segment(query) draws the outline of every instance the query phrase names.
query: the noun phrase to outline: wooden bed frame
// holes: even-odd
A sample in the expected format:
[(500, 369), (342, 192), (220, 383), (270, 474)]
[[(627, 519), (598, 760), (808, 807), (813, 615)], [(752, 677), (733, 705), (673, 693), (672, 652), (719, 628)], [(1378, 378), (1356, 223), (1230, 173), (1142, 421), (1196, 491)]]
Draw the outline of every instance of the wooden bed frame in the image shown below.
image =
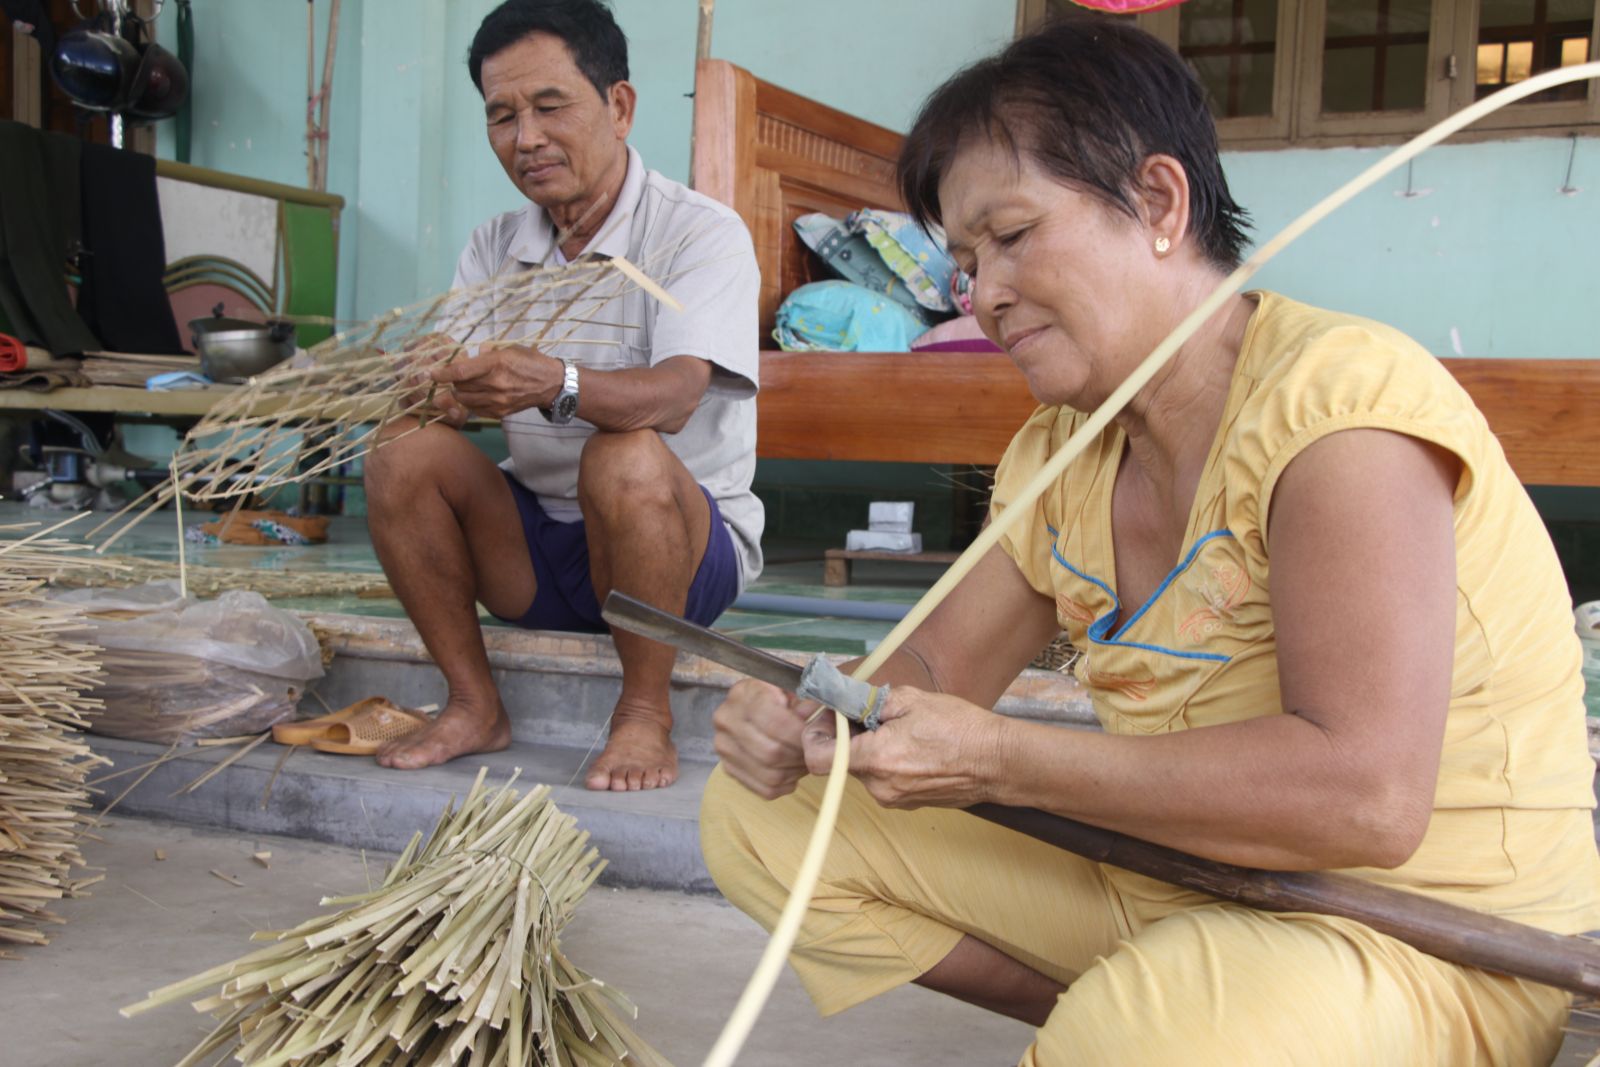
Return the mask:
[[(733, 207), (750, 227), (762, 276), (760, 328), (763, 346), (769, 343), (775, 311), (784, 294), (824, 275), (791, 226), (796, 216), (819, 210), (839, 217), (860, 207), (900, 208), (893, 175), (902, 135), (767, 83), (724, 60), (702, 60), (697, 66), (692, 177), (695, 188)], [(791, 353), (763, 350), (758, 405), (758, 455), (769, 458), (993, 465), (1036, 404), (1009, 358), (995, 353)], [(1600, 486), (1600, 359), (1444, 359), (1484, 413), (1521, 479), (1527, 484)]]

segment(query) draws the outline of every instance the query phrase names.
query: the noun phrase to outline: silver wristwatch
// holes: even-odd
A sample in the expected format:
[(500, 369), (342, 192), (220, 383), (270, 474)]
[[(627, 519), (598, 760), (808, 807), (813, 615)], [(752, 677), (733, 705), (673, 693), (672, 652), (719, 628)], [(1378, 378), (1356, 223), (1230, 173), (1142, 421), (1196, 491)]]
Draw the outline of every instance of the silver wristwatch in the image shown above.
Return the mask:
[(552, 424), (563, 425), (570, 423), (577, 411), (579, 400), (578, 364), (574, 360), (561, 358), (564, 370), (562, 387), (552, 400), (550, 406), (542, 411)]

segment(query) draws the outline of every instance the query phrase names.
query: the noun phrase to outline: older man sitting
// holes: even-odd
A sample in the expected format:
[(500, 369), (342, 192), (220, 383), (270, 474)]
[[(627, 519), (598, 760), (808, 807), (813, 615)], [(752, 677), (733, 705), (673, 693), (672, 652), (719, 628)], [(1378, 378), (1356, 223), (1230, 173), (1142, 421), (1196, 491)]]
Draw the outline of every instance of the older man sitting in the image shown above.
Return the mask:
[[(432, 371), (445, 420), (387, 443), (370, 456), (366, 474), (371, 534), (384, 570), (449, 685), (448, 704), (432, 725), (379, 751), (380, 764), (413, 769), (509, 745), (512, 729), (491, 673), (473, 601), (498, 617), (528, 628), (605, 632), (597, 604), (614, 588), (708, 624), (760, 570), (763, 509), (750, 489), (754, 466), (758, 273), (748, 232), (732, 210), (650, 170), (628, 143), (637, 98), (628, 78), (627, 41), (606, 7), (594, 0), (508, 0), (485, 17), (470, 48), (468, 70), (483, 96), (489, 144), (528, 204), (481, 224), (459, 258), (455, 286), (477, 286), (503, 274), (621, 255), (661, 280), (686, 309), (676, 313), (636, 289), (557, 331), (568, 343), (536, 344), (541, 326), (499, 311), (463, 342), (469, 355)], [(618, 631), (623, 683), (606, 746), (585, 775), (591, 789), (635, 790), (669, 786), (678, 774), (668, 694), (674, 652), (665, 646)], [(471, 414), (502, 419), (511, 457), (499, 468), (458, 430)], [(480, 345), (488, 337), (525, 344)]]

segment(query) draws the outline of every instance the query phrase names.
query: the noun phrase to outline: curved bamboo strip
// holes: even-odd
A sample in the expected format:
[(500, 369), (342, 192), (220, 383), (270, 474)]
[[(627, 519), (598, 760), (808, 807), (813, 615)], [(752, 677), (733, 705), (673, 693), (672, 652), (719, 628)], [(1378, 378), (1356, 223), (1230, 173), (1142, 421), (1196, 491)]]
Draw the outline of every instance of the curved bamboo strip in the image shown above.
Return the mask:
[[(1267, 262), (1359, 193), (1457, 131), (1513, 102), (1561, 84), (1600, 78), (1600, 61), (1545, 72), (1495, 93), (1436, 124), (1380, 160), (1303, 213), (1248, 258), (1164, 339), (1030, 480), (1012, 504), (996, 518), (854, 672), (855, 678), (868, 679), (958, 584), (999, 539), (1013, 527), (1078, 454), (1086, 447), (1193, 334)], [(848, 746), (835, 745), (835, 756), (816, 823), (789, 898), (760, 961), (725, 1028), (705, 1060), (706, 1067), (726, 1067), (733, 1063), (767, 1000), (791, 948), (815, 888), (840, 806), (848, 767)], [(835, 720), (840, 736), (848, 736), (848, 722), (835, 711)]]

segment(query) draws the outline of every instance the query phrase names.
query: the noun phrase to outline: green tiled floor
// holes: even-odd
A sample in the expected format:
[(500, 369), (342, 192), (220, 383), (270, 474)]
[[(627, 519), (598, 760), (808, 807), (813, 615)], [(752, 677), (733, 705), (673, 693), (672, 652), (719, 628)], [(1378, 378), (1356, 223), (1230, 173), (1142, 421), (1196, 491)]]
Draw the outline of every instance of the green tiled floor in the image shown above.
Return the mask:
[[(772, 561), (747, 591), (775, 595), (910, 605), (940, 576), (938, 566), (892, 562), (857, 562), (854, 585), (836, 589), (823, 586), (821, 549), (777, 545), (768, 551)], [(327, 544), (301, 547), (186, 546), (190, 565), (246, 569), (381, 574), (362, 516), (334, 517)], [(858, 654), (869, 651), (891, 630), (891, 622), (733, 610), (721, 616), (716, 627), (759, 647)], [(172, 562), (178, 561), (177, 529), (171, 510), (153, 514), (115, 542), (108, 553)], [(278, 599), (275, 604), (296, 610), (345, 613), (381, 617), (404, 617), (399, 601), (345, 596)], [(0, 525), (49, 524), (63, 520), (65, 514), (0, 500)], [(62, 530), (59, 536), (79, 540), (109, 516), (96, 513)], [(209, 521), (210, 517), (185, 513), (185, 522)], [(486, 625), (505, 625), (485, 614), (480, 616)], [(13, 529), (6, 536), (22, 536), (26, 531)], [(95, 539), (103, 542), (109, 530)]]

